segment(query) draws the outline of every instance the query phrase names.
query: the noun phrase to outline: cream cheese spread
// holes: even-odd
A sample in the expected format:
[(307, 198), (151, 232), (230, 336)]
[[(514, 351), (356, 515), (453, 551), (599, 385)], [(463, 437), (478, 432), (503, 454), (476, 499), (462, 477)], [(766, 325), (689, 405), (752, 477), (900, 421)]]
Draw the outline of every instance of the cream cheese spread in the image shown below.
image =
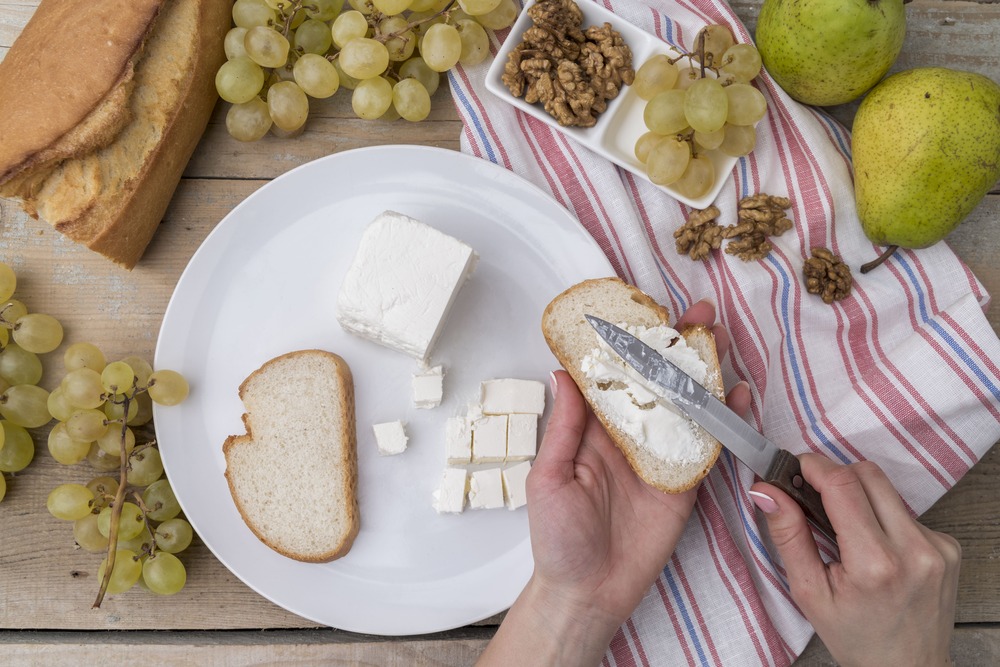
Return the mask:
[[(616, 425), (640, 446), (645, 448), (664, 461), (679, 463), (694, 461), (702, 458), (706, 444), (700, 435), (701, 429), (671, 404), (664, 391), (654, 388), (616, 353), (595, 333), (596, 347), (582, 359), (581, 368), (587, 379), (595, 385), (590, 393), (601, 411)], [(680, 368), (698, 383), (705, 384), (708, 366), (678, 332), (667, 326), (649, 327), (618, 325), (637, 337)]]

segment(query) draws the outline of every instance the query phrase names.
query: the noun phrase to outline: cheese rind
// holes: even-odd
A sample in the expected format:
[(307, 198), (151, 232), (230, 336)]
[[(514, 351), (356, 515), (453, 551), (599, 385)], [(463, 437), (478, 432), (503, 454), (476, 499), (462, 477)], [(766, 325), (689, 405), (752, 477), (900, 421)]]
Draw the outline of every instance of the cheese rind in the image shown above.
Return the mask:
[(439, 513), (461, 513), (464, 509), (468, 484), (468, 473), (466, 469), (448, 467), (444, 469), (441, 481), (437, 490), (433, 492), (433, 507)]
[(436, 407), (441, 403), (443, 396), (443, 369), (441, 365), (437, 365), (414, 374), (412, 378), (412, 394), (415, 407), (422, 409), (428, 409)]
[(471, 509), (494, 509), (504, 506), (504, 497), (502, 477), (500, 468), (490, 468), (474, 471), (471, 476), (468, 493), (469, 505)]
[(531, 467), (529, 462), (525, 461), (504, 468), (502, 471), (505, 498), (508, 509), (513, 510), (525, 505), (527, 503), (526, 486), (527, 477)]
[(482, 409), (485, 414), (501, 414), (522, 413), (540, 415), (544, 412), (545, 402), (545, 388), (543, 383), (535, 380), (512, 379), (507, 378), (482, 381), (481, 388), (481, 399)]
[(374, 424), (373, 429), (375, 435), (378, 452), (382, 456), (396, 455), (405, 451), (407, 446), (408, 438), (405, 432), (404, 423), (398, 420), (397, 421)]
[(337, 320), (345, 330), (423, 360), (427, 358), (442, 329), (447, 315), (462, 285), (474, 269), (478, 256), (470, 246), (430, 226), (399, 213), (385, 210), (366, 227), (353, 260), (342, 283), (337, 302)]
[(506, 462), (534, 460), (537, 452), (537, 428), (538, 416), (534, 414), (527, 414), (517, 413), (508, 415), (507, 448)]
[(508, 415), (489, 415), (477, 420), (473, 423), (472, 438), (472, 463), (496, 463), (501, 462), (506, 458), (507, 448), (507, 437)]

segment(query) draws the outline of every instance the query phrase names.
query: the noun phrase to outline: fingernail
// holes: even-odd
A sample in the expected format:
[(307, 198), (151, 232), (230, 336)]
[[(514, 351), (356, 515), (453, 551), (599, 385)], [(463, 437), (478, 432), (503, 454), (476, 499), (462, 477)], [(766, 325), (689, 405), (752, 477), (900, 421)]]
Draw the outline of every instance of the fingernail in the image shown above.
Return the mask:
[(740, 380), (734, 388), (741, 386), (745, 387), (748, 391), (750, 388), (750, 386), (748, 382), (744, 380)]
[(715, 308), (716, 305), (714, 300), (708, 297), (705, 297), (700, 299), (695, 303), (704, 303), (709, 305)]
[(557, 396), (558, 382), (557, 377), (554, 372), (550, 372), (550, 386), (553, 398), (553, 399)]
[(773, 498), (765, 494), (754, 491), (749, 491), (752, 500), (757, 507), (766, 514), (773, 514), (779, 511), (779, 507)]

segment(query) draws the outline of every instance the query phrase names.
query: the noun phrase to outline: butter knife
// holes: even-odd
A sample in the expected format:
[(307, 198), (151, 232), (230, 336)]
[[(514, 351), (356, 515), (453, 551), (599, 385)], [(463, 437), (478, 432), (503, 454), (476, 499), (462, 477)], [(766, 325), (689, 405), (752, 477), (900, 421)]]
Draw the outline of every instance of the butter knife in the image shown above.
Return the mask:
[(780, 448), (749, 425), (744, 420), (678, 367), (633, 335), (602, 319), (586, 314), (586, 319), (615, 352), (644, 378), (662, 389), (668, 400), (682, 412), (722, 443), (725, 447), (763, 479), (784, 491), (799, 504), (808, 520), (831, 540), (835, 541), (835, 532), (823, 507), (821, 495), (804, 480), (798, 460), (792, 453)]

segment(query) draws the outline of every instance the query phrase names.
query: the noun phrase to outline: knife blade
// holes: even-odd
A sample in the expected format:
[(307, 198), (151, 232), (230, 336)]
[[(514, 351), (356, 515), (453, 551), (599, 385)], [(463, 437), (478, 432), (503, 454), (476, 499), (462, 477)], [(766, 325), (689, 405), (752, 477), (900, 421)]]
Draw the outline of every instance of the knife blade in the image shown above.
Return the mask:
[(811, 523), (834, 542), (836, 534), (823, 507), (820, 494), (808, 484), (802, 476), (798, 460), (792, 453), (780, 448), (753, 428), (722, 402), (678, 367), (635, 336), (617, 326), (595, 316), (585, 315), (586, 319), (611, 349), (644, 378), (662, 390), (662, 395), (684, 414), (702, 427), (763, 479), (783, 490), (798, 503)]

